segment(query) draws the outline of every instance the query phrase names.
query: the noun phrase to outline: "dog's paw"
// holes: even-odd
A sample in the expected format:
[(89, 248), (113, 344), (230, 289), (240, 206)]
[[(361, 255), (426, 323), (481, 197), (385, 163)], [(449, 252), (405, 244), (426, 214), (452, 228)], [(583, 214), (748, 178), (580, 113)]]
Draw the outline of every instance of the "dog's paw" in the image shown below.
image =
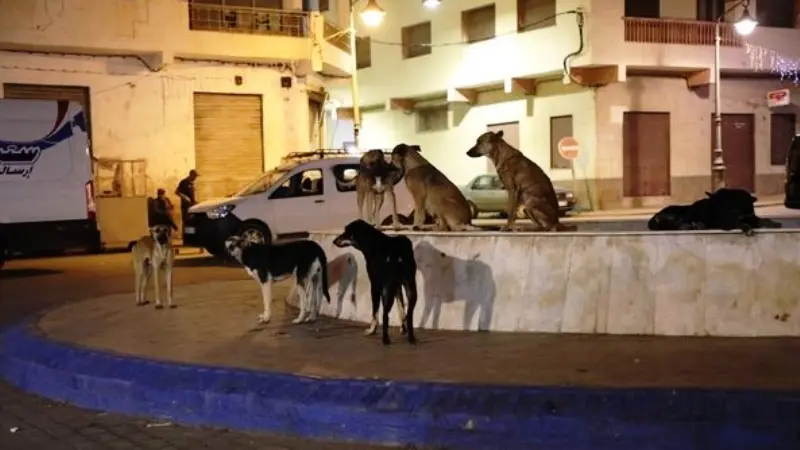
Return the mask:
[(401, 334), (406, 335), (408, 332), (407, 328), (405, 324), (403, 324), (402, 326), (401, 324)]
[(155, 309), (159, 310), (163, 309), (163, 305), (161, 304), (156, 304), (155, 307)]
[(176, 309), (177, 307), (177, 305), (173, 304), (171, 305), (169, 305), (169, 309)]
[(312, 323), (316, 321), (316, 316), (308, 316), (304, 318), (303, 323)]
[(410, 335), (409, 335), (407, 339), (408, 339), (408, 343), (412, 345), (416, 345), (417, 343), (416, 337), (412, 334)]
[(259, 314), (257, 317), (257, 323), (261, 324), (265, 324), (269, 322), (271, 316), (263, 314)]
[(377, 328), (371, 327), (364, 331), (364, 334), (365, 336), (369, 336), (375, 334)]
[(304, 316), (299, 316), (292, 320), (293, 325), (294, 324), (299, 324), (303, 322), (304, 322), (305, 318)]
[(382, 342), (384, 346), (387, 346), (391, 344), (391, 341), (387, 334), (382, 337)]
[(412, 226), (411, 229), (413, 231), (421, 231), (422, 229), (422, 227), (420, 226)]
[(147, 301), (142, 301), (144, 302), (138, 302), (137, 301), (136, 306), (144, 306), (149, 304), (151, 302)]
[(756, 234), (755, 229), (751, 228), (743, 230), (745, 236), (751, 237), (755, 235)]

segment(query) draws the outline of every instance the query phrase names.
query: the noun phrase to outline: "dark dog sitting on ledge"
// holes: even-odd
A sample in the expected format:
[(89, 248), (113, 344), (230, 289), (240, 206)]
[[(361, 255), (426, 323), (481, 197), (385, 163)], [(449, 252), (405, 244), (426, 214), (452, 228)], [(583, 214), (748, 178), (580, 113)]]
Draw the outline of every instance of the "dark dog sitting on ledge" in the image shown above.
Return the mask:
[(711, 193), (706, 192), (707, 197), (688, 205), (672, 205), (665, 208), (654, 215), (648, 223), (648, 229), (654, 231), (693, 230), (728, 230), (739, 229), (749, 236), (753, 236), (755, 228), (781, 228), (781, 224), (770, 219), (758, 217), (755, 213), (754, 204), (758, 199), (744, 189), (737, 189), (723, 188)]
[[(408, 343), (416, 344), (413, 326), (413, 315), (417, 300), (417, 292), (416, 277), (417, 267), (412, 244), (408, 236), (388, 236), (362, 220), (358, 219), (348, 224), (341, 235), (334, 239), (334, 245), (341, 248), (351, 246), (362, 252), (365, 258), (368, 277), (370, 282), (372, 306), (372, 323), (364, 334), (371, 335), (376, 331), (378, 310), (382, 301), (383, 311), (382, 323), (383, 345), (391, 344), (388, 334), (389, 314), (396, 298), (398, 302), (398, 313), (403, 333), (407, 333)], [(406, 310), (403, 299), (403, 289), (409, 302)]]

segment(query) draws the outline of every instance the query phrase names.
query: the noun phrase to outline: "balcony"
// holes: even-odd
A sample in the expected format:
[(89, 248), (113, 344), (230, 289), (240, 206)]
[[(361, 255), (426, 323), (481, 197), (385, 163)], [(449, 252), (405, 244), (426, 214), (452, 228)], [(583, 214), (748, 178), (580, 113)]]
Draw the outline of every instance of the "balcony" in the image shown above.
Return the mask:
[[(628, 42), (658, 44), (699, 45), (707, 46), (714, 45), (715, 37), (715, 23), (711, 22), (687, 20), (642, 18), (624, 17), (624, 40)], [(740, 47), (744, 44), (742, 38), (736, 34), (732, 24), (724, 22), (721, 26), (721, 46)]]
[(349, 54), (351, 52), (350, 45), (350, 39), (349, 34), (346, 29), (340, 28), (328, 20), (325, 20), (324, 27), (324, 36), (325, 40), (337, 48)]
[(279, 10), (251, 7), (236, 7), (193, 3), (189, 3), (189, 29), (196, 31), (213, 31), (231, 33), (239, 33), (272, 36), (309, 37), (309, 15), (305, 12)]

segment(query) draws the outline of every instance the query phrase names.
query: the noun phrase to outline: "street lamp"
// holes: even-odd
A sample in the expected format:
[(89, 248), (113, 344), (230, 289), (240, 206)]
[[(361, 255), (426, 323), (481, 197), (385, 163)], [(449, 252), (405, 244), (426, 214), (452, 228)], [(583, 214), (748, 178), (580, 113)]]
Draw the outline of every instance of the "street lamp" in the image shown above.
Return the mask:
[(441, 0), (422, 0), (422, 3), (425, 8), (430, 9), (434, 9), (438, 8), (441, 4)]
[[(359, 0), (349, 0), (349, 26), (351, 58), (351, 88), (353, 108), (353, 122), (354, 144), (357, 151), (359, 148), (359, 135), (361, 124), (361, 116), (359, 102), (358, 80), (357, 73), (358, 70), (357, 63), (356, 42), (355, 5)], [(379, 25), (384, 17), (385, 11), (378, 5), (376, 0), (367, 0), (367, 3), (360, 14), (361, 18), (365, 25), (372, 27)]]
[(757, 25), (757, 21), (753, 19), (749, 12), (749, 8), (750, 0), (737, 0), (715, 21), (715, 111), (714, 115), (715, 137), (715, 146), (713, 153), (712, 169), (714, 190), (720, 189), (725, 187), (725, 166), (723, 157), (722, 138), (721, 93), (721, 23), (725, 15), (732, 11), (736, 7), (743, 6), (743, 11), (739, 20), (734, 24), (734, 28), (739, 35), (748, 35), (754, 31)]

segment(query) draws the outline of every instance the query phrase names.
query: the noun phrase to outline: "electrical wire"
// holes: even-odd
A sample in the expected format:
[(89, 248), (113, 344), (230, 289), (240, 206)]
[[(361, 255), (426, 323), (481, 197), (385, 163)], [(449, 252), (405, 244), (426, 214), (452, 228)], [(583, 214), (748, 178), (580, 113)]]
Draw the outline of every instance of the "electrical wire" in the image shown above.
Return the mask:
[[(563, 11), (546, 17), (542, 19), (523, 26), (516, 30), (498, 34), (492, 37), (492, 39), (514, 35), (535, 29), (539, 26), (552, 20), (560, 16), (574, 14), (581, 16), (583, 16), (583, 12), (577, 8), (573, 10)], [(413, 44), (414, 47), (428, 47), (435, 48), (439, 47), (460, 46), (472, 44), (472, 42), (463, 40), (458, 41), (434, 43)], [(389, 46), (410, 46), (407, 44), (400, 42), (377, 40), (371, 37), (370, 42), (374, 44)]]

